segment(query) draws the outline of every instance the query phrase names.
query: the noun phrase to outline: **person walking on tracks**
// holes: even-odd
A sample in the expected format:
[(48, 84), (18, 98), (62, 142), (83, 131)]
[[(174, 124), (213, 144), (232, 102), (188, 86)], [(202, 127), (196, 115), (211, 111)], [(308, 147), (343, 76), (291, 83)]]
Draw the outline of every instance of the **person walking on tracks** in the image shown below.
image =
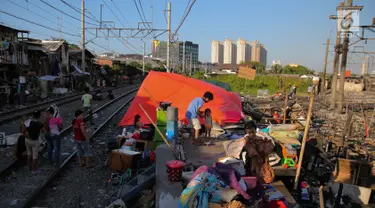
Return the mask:
[(87, 87), (85, 90), (85, 94), (83, 95), (81, 99), (83, 103), (83, 108), (86, 116), (88, 114), (90, 124), (93, 125), (92, 118), (92, 105), (91, 107), (92, 103), (93, 97), (89, 92), (91, 90)]
[(88, 169), (89, 167), (89, 158), (91, 155), (91, 153), (89, 145), (89, 139), (87, 133), (87, 126), (84, 122), (83, 117), (84, 119), (84, 114), (82, 110), (77, 110), (75, 113), (75, 118), (72, 123), (74, 132), (74, 139), (76, 144), (77, 150), (77, 154), (79, 162), (79, 166), (82, 167), (83, 163), (82, 156), (86, 157), (85, 158), (85, 164)]
[(33, 114), (32, 120), (28, 123), (27, 128), (25, 134), (26, 136), (25, 143), (27, 150), (28, 160), (27, 160), (30, 170), (34, 173), (40, 173), (40, 170), (37, 169), (37, 163), (39, 148), (39, 138), (40, 134), (43, 130), (44, 125), (39, 121), (39, 120), (41, 116), (41, 112), (36, 110)]
[(60, 168), (60, 164), (61, 142), (61, 138), (60, 134), (63, 127), (63, 123), (62, 119), (58, 113), (58, 109), (57, 106), (53, 105), (48, 108), (45, 113), (46, 123), (45, 122), (46, 137), (48, 145), (48, 158), (51, 163), (52, 163), (52, 154), (54, 151), (54, 157), (57, 169), (59, 166)]

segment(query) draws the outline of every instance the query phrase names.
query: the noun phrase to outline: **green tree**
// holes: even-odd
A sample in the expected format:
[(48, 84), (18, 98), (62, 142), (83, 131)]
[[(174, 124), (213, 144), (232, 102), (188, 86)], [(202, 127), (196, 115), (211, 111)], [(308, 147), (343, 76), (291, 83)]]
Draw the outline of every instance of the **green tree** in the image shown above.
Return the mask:
[(142, 65), (138, 62), (136, 61), (134, 61), (130, 63), (129, 66), (140, 69), (142, 69)]
[(108, 71), (107, 72), (111, 70), (111, 67), (109, 65), (105, 65), (103, 66), (104, 70)]
[(271, 72), (274, 74), (280, 74), (282, 72), (282, 68), (281, 65), (277, 64), (273, 65), (271, 68)]
[(265, 67), (262, 63), (254, 61), (243, 61), (245, 62), (241, 62), (240, 65), (246, 66), (250, 68), (255, 67), (256, 70), (258, 74), (261, 74), (265, 72)]
[(148, 71), (152, 70), (152, 65), (150, 63), (146, 63), (145, 66), (145, 70)]
[(115, 74), (119, 74), (121, 69), (120, 65), (114, 65), (111, 69), (110, 71)]
[(301, 65), (297, 66), (296, 67), (287, 65), (282, 68), (282, 73), (285, 74), (297, 74), (301, 75), (306, 74), (313, 74), (314, 72), (306, 67)]

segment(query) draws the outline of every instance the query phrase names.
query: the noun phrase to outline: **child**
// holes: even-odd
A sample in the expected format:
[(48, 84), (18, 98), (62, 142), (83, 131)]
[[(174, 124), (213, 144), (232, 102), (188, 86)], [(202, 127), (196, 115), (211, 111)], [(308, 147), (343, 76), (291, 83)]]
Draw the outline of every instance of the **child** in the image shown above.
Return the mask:
[(205, 117), (205, 137), (209, 139), (208, 143), (207, 141), (206, 144), (207, 145), (212, 144), (211, 137), (212, 121), (211, 110), (208, 108), (207, 108), (204, 113)]
[(83, 162), (82, 157), (84, 153), (84, 155), (87, 169), (88, 167), (89, 169), (89, 164), (88, 162), (91, 155), (88, 138), (87, 131), (87, 126), (84, 122), (83, 120), (84, 116), (84, 112), (81, 110), (77, 110), (75, 113), (75, 118), (72, 123), (74, 132), (74, 139), (76, 144), (77, 150), (77, 154), (79, 162), (79, 166), (81, 167), (83, 166)]

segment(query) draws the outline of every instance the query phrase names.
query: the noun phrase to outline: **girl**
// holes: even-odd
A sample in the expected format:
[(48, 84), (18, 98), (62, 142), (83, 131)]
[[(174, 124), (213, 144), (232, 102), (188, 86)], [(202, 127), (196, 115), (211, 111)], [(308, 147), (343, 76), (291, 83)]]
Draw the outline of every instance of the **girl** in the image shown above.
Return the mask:
[(46, 133), (47, 131), (46, 137), (48, 145), (48, 158), (51, 164), (52, 162), (52, 154), (54, 150), (54, 157), (56, 164), (57, 169), (60, 165), (60, 159), (61, 141), (60, 132), (63, 128), (63, 122), (61, 117), (59, 116), (58, 111), (53, 105), (46, 110), (45, 115), (46, 120), (45, 129)]
[(82, 110), (76, 110), (75, 114), (75, 118), (72, 123), (74, 132), (74, 139), (76, 144), (77, 150), (77, 154), (79, 162), (79, 166), (82, 167), (83, 165), (82, 156), (85, 156), (86, 168), (89, 168), (89, 157), (91, 156), (87, 132), (87, 130), (86, 132), (87, 126), (84, 122), (84, 114)]
[[(257, 179), (261, 184), (266, 183), (271, 183), (274, 178), (274, 172), (268, 161), (269, 154), (273, 151), (274, 145), (271, 140), (261, 138), (256, 135), (256, 124), (251, 121), (245, 124), (245, 132), (246, 134), (244, 138), (243, 137), (244, 143), (243, 152), (247, 153), (246, 154), (245, 159), (245, 170), (247, 176), (253, 176), (257, 177)], [(243, 157), (243, 154), (240, 155)]]
[(211, 139), (212, 120), (211, 111), (209, 108), (207, 108), (204, 113), (205, 119), (205, 136), (207, 140), (208, 138), (208, 142), (206, 142), (206, 145), (214, 144), (213, 143)]

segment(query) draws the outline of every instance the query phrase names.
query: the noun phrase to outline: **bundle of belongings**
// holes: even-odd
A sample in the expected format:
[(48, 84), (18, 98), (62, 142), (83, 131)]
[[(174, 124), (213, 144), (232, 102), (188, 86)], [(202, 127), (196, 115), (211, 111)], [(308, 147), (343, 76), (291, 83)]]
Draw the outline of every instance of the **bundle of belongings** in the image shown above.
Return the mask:
[[(285, 199), (280, 192), (275, 192), (271, 185), (258, 183), (260, 182), (254, 177), (249, 177), (243, 176), (229, 165), (224, 164), (217, 162), (212, 167), (204, 166), (199, 167), (194, 173), (191, 180), (180, 196), (179, 204), (179, 208), (215, 208), (224, 207), (228, 208), (235, 207), (241, 208), (250, 207), (284, 207), (289, 207)], [(272, 204), (280, 205), (282, 201), (283, 205), (284, 206), (272, 206)]]

